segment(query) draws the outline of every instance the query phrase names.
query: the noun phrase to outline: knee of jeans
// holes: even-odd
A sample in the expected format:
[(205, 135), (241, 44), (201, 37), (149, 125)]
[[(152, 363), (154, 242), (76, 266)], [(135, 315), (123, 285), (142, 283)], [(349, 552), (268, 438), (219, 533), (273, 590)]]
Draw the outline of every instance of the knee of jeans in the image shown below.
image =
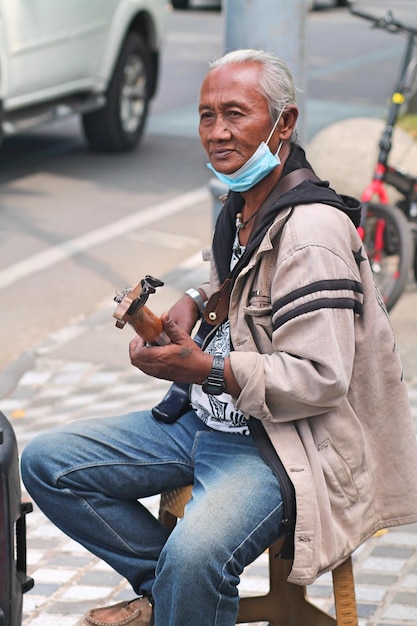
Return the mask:
[(57, 443), (52, 435), (48, 433), (36, 436), (30, 443), (28, 443), (22, 453), (20, 462), (22, 481), (30, 493), (32, 485), (42, 482), (52, 484), (53, 480), (52, 478), (54, 471), (53, 452), (58, 450)]
[(161, 553), (158, 563), (156, 573), (159, 574), (164, 570), (165, 574), (171, 572), (174, 574), (179, 571), (192, 573), (192, 578), (197, 580), (200, 570), (202, 577), (207, 576), (208, 572), (208, 568), (218, 571), (222, 569), (225, 563), (231, 560), (232, 554), (232, 550), (226, 545), (220, 533), (217, 541), (213, 540), (213, 534), (205, 532), (204, 528), (194, 529), (192, 531), (180, 522), (176, 527), (169, 537)]

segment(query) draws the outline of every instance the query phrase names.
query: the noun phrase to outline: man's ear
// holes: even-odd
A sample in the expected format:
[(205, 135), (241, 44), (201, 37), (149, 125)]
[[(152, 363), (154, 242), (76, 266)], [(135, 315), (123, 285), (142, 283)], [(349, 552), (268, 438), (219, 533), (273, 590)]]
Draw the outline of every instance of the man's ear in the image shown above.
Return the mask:
[(289, 140), (295, 128), (299, 113), (298, 108), (295, 104), (287, 105), (283, 113), (279, 124), (280, 138), (281, 141)]

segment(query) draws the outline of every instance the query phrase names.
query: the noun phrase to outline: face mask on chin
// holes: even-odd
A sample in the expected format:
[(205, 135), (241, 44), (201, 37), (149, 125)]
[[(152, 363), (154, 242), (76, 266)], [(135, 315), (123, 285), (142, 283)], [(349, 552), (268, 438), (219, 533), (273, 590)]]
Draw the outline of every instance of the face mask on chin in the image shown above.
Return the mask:
[(276, 121), (266, 142), (262, 141), (255, 152), (244, 165), (234, 172), (230, 174), (223, 174), (219, 172), (208, 162), (207, 166), (215, 174), (218, 179), (233, 191), (238, 192), (243, 192), (249, 190), (264, 178), (274, 169), (281, 164), (278, 154), (283, 142), (280, 142), (276, 154), (272, 154), (268, 145), (271, 137), (281, 117), (285, 107), (283, 107)]

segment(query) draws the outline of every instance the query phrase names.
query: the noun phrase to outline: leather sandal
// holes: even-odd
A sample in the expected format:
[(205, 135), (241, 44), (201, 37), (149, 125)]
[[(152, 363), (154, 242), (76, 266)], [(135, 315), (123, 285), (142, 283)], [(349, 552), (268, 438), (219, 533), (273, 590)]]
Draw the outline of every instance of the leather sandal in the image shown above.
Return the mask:
[(152, 605), (147, 597), (142, 596), (130, 601), (124, 601), (107, 607), (103, 607), (90, 610), (84, 619), (83, 626), (152, 626), (153, 622), (153, 609)]

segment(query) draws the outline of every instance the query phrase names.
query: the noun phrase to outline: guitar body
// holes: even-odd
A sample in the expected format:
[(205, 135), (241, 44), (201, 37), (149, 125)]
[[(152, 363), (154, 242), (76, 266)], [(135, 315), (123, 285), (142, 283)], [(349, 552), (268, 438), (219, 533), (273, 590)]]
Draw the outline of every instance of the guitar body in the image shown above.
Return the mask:
[(159, 421), (169, 424), (173, 423), (190, 408), (189, 391), (189, 384), (185, 383), (173, 383), (170, 387), (162, 400), (151, 409), (153, 416)]

